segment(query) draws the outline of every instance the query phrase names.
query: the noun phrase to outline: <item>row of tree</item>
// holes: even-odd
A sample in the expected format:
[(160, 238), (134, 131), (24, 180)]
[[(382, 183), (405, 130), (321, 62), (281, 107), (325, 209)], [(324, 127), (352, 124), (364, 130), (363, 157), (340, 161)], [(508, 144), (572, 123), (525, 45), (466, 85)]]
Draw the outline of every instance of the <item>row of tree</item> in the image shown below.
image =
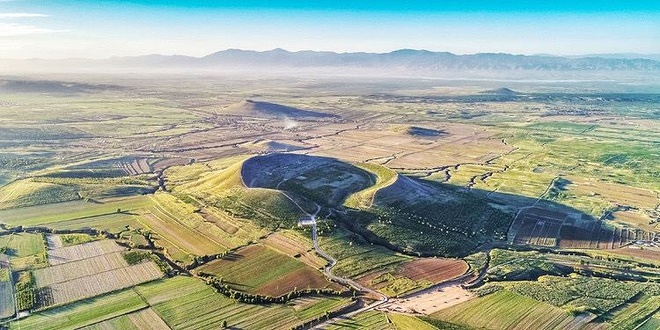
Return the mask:
[(255, 304), (267, 304), (272, 303), (283, 304), (295, 298), (306, 296), (315, 295), (344, 296), (355, 296), (356, 292), (351, 290), (337, 291), (339, 290), (327, 289), (323, 288), (313, 289), (295, 290), (281, 296), (277, 297), (251, 294), (233, 289), (220, 278), (208, 273), (201, 272), (197, 274), (204, 278), (208, 284), (215, 288), (216, 291), (230, 298), (244, 303)]

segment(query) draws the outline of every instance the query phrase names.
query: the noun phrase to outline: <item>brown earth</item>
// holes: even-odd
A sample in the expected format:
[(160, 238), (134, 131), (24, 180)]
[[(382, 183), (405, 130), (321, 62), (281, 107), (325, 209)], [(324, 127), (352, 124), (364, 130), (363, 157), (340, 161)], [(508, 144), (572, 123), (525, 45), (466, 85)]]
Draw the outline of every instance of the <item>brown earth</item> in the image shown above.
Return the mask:
[(469, 267), (465, 261), (455, 259), (433, 258), (426, 258), (424, 259), (419, 259), (403, 264), (399, 270), (398, 274), (409, 278), (416, 281), (425, 280), (430, 282), (437, 283), (452, 279), (461, 275), (468, 271)]
[(328, 288), (341, 291), (345, 288), (335, 283), (330, 282), (319, 272), (310, 268), (302, 268), (293, 272), (292, 272), (277, 280), (260, 287), (254, 291), (257, 294), (266, 295), (275, 297), (283, 295), (295, 290), (301, 290), (310, 288), (314, 289), (321, 288)]

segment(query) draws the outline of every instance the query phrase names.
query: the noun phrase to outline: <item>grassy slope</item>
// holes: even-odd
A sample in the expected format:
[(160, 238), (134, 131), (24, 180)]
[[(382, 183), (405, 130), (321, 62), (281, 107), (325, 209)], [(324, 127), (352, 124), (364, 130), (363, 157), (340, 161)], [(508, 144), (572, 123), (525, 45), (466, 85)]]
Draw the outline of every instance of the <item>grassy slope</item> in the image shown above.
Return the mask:
[(373, 200), (378, 190), (387, 187), (395, 182), (398, 174), (394, 171), (383, 166), (367, 163), (360, 163), (355, 165), (375, 175), (376, 176), (376, 180), (375, 184), (368, 188), (357, 192), (349, 196), (344, 202), (344, 206), (352, 208), (361, 209), (372, 207)]
[(337, 261), (337, 265), (333, 269), (333, 273), (351, 278), (356, 278), (374, 270), (386, 267), (393, 267), (413, 258), (399, 254), (388, 249), (378, 245), (371, 244), (359, 239), (359, 237), (348, 232), (342, 229), (337, 229), (332, 234), (325, 236), (319, 237), (319, 244), (323, 250), (334, 257)]
[(74, 187), (49, 183), (36, 182), (30, 179), (24, 180), (16, 181), (10, 184), (0, 188), (0, 209), (9, 209), (37, 205), (77, 200), (81, 198), (77, 193), (77, 189)]
[(469, 254), (479, 243), (495, 239), (505, 239), (509, 225), (513, 219), (512, 215), (501, 211), (490, 205), (488, 200), (475, 194), (469, 193), (448, 185), (422, 181), (399, 175), (396, 182), (378, 191), (376, 195), (376, 202), (371, 215), (367, 217), (363, 211), (362, 225), (374, 234), (411, 253), (418, 252), (448, 256), (460, 256)]
[(43, 226), (56, 227), (59, 223), (69, 221), (83, 221), (87, 223), (94, 222), (94, 217), (118, 215), (116, 211), (120, 209), (125, 212), (138, 213), (150, 204), (148, 197), (142, 196), (131, 197), (105, 200), (100, 203), (92, 203), (81, 201), (43, 205), (9, 210), (0, 211), (0, 219), (5, 223), (16, 226), (20, 225), (25, 226)]
[(349, 302), (346, 298), (314, 298), (298, 299), (286, 305), (251, 305), (239, 303), (216, 292), (202, 281), (190, 277), (178, 276), (141, 285), (136, 287), (36, 313), (24, 319), (9, 324), (9, 329), (72, 329), (111, 319), (110, 325), (115, 322), (127, 322), (122, 316), (150, 306), (167, 325), (174, 329), (218, 329), (223, 321), (227, 321), (230, 326), (253, 329), (289, 328), (309, 319), (323, 315), (325, 311), (339, 308)]
[(232, 215), (237, 217), (251, 220), (260, 226), (268, 228), (287, 227), (295, 226), (300, 213), (296, 205), (280, 193), (274, 190), (259, 188), (248, 188), (244, 186), (241, 177), (242, 160), (234, 164), (223, 169), (211, 171), (202, 176), (198, 179), (181, 185), (173, 189), (174, 193), (191, 195), (223, 210)]
[(21, 233), (17, 233), (15, 234), (0, 236), (0, 247), (7, 247), (7, 254), (12, 267), (15, 270), (25, 269), (31, 267), (37, 267), (47, 265), (45, 253), (46, 251), (42, 235), (41, 234)]
[(338, 319), (331, 322), (327, 329), (337, 330), (342, 329), (354, 329), (377, 330), (396, 330), (396, 327), (388, 319), (385, 313), (378, 311), (368, 311), (354, 316), (348, 319)]

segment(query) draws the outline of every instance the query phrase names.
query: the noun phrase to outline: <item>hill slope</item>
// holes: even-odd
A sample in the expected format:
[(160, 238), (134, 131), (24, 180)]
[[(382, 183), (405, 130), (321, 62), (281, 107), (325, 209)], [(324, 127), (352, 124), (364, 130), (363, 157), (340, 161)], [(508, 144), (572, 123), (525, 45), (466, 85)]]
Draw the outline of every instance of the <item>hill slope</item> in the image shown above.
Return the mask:
[(338, 118), (337, 115), (307, 110), (303, 110), (283, 105), (268, 102), (251, 100), (249, 99), (242, 102), (228, 106), (224, 109), (224, 113), (236, 115), (251, 116), (277, 118)]

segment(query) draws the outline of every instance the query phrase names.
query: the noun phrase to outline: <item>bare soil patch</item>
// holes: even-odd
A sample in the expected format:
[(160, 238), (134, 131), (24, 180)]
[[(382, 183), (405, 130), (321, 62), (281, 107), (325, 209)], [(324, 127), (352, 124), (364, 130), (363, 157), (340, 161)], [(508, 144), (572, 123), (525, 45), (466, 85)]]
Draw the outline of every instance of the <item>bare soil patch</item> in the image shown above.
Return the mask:
[(469, 267), (464, 261), (455, 259), (433, 258), (427, 258), (423, 259), (419, 259), (403, 264), (399, 272), (400, 275), (404, 276), (416, 281), (425, 280), (435, 283), (443, 282), (457, 277), (465, 273)]
[(277, 280), (269, 283), (257, 289), (255, 293), (263, 295), (274, 296), (280, 296), (295, 290), (325, 288), (329, 288), (337, 290), (341, 290), (344, 288), (337, 284), (327, 281), (320, 272), (309, 268), (303, 268), (296, 271), (292, 272)]

